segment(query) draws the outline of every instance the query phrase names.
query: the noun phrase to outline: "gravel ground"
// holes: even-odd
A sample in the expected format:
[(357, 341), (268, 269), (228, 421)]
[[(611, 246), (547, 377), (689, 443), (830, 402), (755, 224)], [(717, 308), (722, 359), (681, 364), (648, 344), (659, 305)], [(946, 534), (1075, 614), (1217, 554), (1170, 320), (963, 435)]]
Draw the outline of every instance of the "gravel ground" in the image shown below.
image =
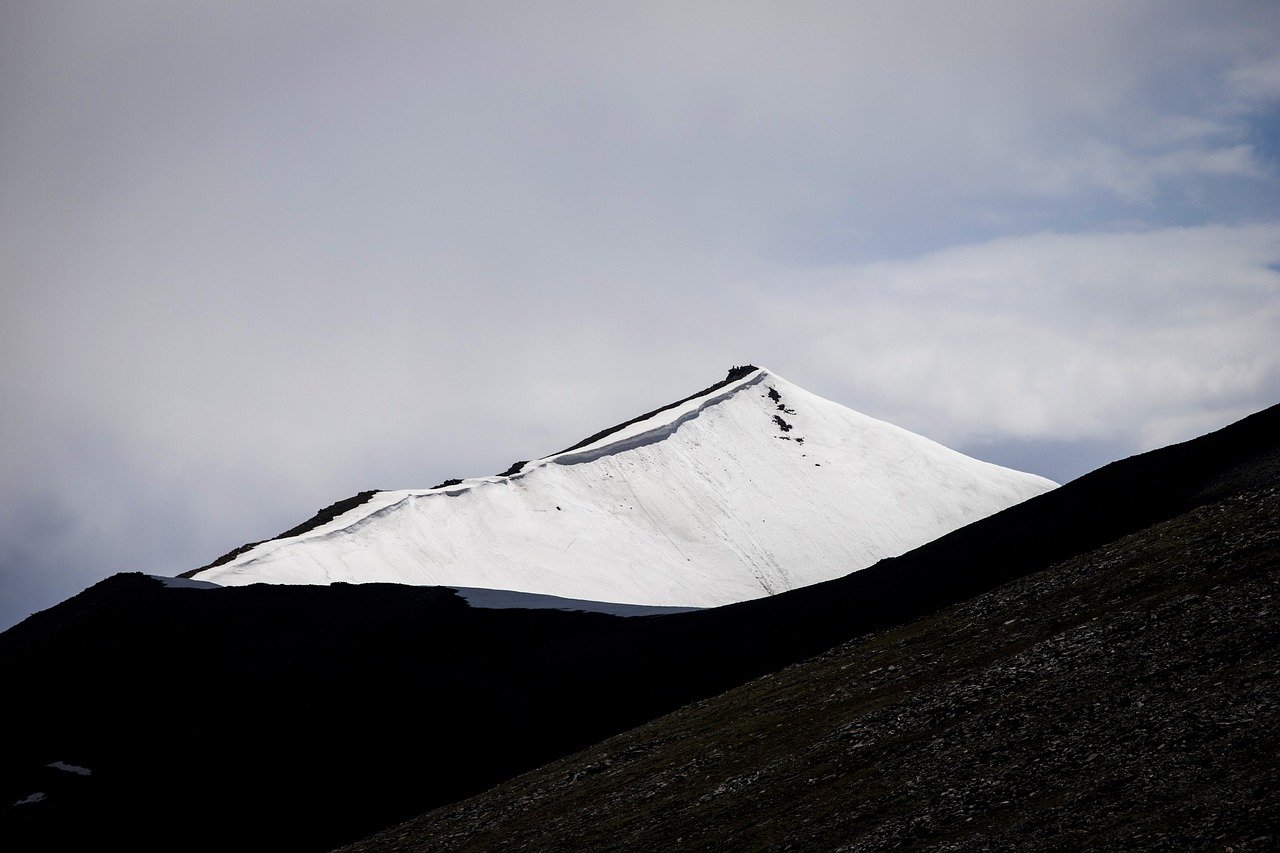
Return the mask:
[(389, 829), (345, 850), (634, 849), (882, 850), (1175, 849), (1259, 851), (1276, 849), (1278, 700), (1277, 591), (1280, 563), (1280, 490), (1270, 487), (1201, 508), (910, 624), (844, 644), (821, 656), (690, 706), (465, 800)]

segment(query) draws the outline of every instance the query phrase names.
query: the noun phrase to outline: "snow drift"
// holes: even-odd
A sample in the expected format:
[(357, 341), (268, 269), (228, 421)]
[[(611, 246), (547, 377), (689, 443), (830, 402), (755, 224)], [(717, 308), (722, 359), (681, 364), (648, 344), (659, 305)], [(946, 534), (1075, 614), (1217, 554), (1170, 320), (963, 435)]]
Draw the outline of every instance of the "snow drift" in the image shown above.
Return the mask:
[(589, 600), (665, 606), (713, 606), (773, 594), (859, 570), (1054, 487), (1052, 481), (976, 460), (904, 430), (811, 394), (765, 369), (731, 371), (729, 380), (681, 402), (594, 437), (566, 451), (513, 467), (513, 473), (451, 482), (436, 488), (379, 492), (310, 530), (248, 547), (224, 563), (191, 574), (194, 579), (225, 585), (387, 582), (506, 590)]

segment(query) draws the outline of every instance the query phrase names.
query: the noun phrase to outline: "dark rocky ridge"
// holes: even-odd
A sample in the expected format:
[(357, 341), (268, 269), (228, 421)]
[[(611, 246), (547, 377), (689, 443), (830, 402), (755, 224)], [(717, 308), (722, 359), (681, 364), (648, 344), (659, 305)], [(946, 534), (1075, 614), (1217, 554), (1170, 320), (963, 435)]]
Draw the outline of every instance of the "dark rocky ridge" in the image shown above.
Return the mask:
[(499, 477), (506, 477), (514, 475), (520, 472), (528, 462), (528, 460), (518, 460), (511, 465), (506, 469), (498, 474)]
[(430, 488), (434, 489), (438, 489), (456, 486), (462, 484), (463, 480), (459, 478), (449, 478)]
[(350, 851), (531, 849), (746, 850), (1202, 849), (1256, 851), (1276, 850), (1280, 800), (1277, 740), (1280, 718), (1280, 490), (1272, 488), (1209, 505), (905, 626), (841, 645), (821, 656), (671, 714), (453, 806), (447, 806), (345, 849)]
[(66, 761), (96, 770), (77, 791), (51, 791), (46, 803), (0, 810), (0, 848), (124, 845), (134, 849), (205, 848), (323, 849), (469, 795), (637, 725), (858, 637), (909, 622), (1203, 505), (1276, 483), (1280, 465), (1280, 406), (1199, 439), (1122, 461), (899, 557), (831, 582), (764, 599), (696, 613), (626, 620), (596, 614), (471, 610), (449, 590), (388, 585), (171, 589), (143, 576), (117, 576), (0, 634), (0, 682), (6, 686), (10, 727), (21, 732), (0, 755), (0, 794), (11, 804), (33, 792), (49, 762)]
[(731, 367), (727, 374), (726, 378), (702, 390), (674, 402), (670, 403), (621, 423), (598, 432), (556, 453), (565, 453), (582, 448), (634, 424), (676, 407), (696, 398), (708, 395), (732, 383), (744, 378), (760, 368), (749, 364)]
[(188, 578), (201, 571), (219, 566), (231, 561), (241, 554), (266, 541), (273, 541), (303, 534), (331, 521), (340, 515), (365, 503), (374, 495), (382, 491), (374, 489), (361, 492), (355, 495), (338, 501), (317, 511), (310, 519), (270, 539), (244, 544), (201, 567), (181, 573), (179, 577)]

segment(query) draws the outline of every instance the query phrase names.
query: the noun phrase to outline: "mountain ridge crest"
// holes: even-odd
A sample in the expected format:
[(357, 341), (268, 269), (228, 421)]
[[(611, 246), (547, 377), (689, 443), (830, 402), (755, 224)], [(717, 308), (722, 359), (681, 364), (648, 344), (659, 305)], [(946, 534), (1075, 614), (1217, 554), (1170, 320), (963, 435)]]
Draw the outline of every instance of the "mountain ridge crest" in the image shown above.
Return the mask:
[(769, 595), (859, 570), (1057, 485), (968, 457), (935, 442), (808, 392), (770, 371), (750, 364), (733, 367), (726, 378), (701, 391), (590, 436), (569, 448), (492, 475), (447, 481), (436, 488), (372, 492), (332, 505), (289, 535), (237, 550), (221, 563), (186, 575), (219, 584), (383, 582), (480, 588), (637, 605), (707, 607)]

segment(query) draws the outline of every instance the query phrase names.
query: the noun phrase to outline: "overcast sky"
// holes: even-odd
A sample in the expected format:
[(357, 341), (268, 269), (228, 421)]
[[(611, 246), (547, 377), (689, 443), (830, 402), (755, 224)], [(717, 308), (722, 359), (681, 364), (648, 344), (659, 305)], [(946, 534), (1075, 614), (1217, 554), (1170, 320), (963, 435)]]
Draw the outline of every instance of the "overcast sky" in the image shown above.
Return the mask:
[(427, 487), (447, 477), (492, 473), (710, 384), (732, 364), (754, 362), (826, 397), (988, 459), (1065, 481), (1113, 459), (1196, 435), (1280, 400), (1280, 23), (1273, 2), (615, 3), (17, 2), (0, 1), (0, 628), (120, 570), (173, 574), (300, 522), (321, 506), (365, 488)]

